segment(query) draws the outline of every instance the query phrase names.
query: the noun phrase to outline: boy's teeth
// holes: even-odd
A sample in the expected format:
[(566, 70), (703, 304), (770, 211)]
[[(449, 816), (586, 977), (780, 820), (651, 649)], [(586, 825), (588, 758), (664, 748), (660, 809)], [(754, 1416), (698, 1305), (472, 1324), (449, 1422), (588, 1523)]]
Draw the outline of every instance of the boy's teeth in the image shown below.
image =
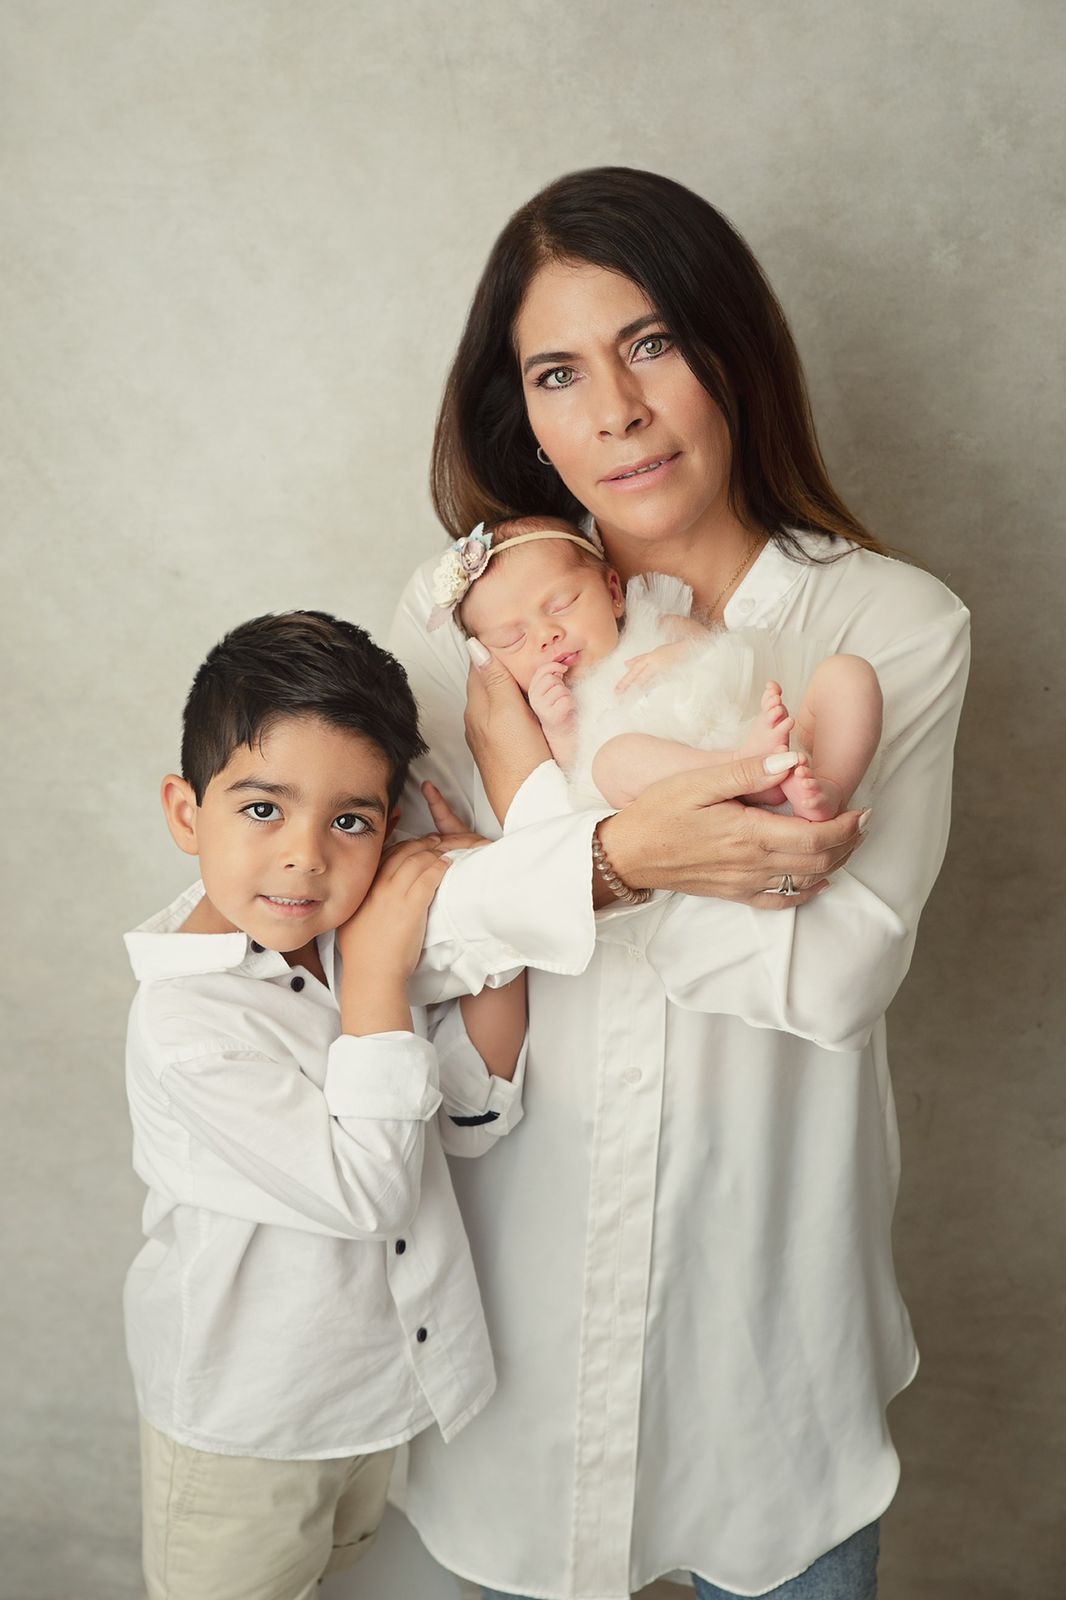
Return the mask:
[(285, 905), (300, 905), (312, 903), (307, 899), (294, 899), (276, 896), (266, 896), (273, 903)]

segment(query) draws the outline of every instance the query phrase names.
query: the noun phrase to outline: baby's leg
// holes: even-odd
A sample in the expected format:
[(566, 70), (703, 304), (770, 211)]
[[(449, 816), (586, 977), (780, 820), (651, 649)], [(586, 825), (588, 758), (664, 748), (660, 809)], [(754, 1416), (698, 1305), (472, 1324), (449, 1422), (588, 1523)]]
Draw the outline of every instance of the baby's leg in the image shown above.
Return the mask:
[(683, 772), (725, 764), (735, 758), (735, 751), (697, 749), (680, 742), (640, 733), (626, 733), (610, 738), (597, 752), (592, 763), (592, 779), (609, 804), (619, 809), (638, 797), (647, 787), (659, 780)]
[(880, 742), (882, 723), (882, 695), (875, 671), (865, 659), (849, 655), (836, 655), (822, 662), (813, 675), (796, 720), (796, 744), (810, 756), (810, 763), (801, 762), (781, 785), (796, 814), (812, 821), (829, 820), (845, 808), (864, 774)]

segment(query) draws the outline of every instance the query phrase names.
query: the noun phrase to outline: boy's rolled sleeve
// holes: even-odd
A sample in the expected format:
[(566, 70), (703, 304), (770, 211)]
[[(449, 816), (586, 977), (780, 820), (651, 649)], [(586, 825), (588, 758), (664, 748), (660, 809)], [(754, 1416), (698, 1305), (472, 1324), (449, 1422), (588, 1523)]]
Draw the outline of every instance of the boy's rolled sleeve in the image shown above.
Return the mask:
[(341, 1035), (329, 1048), (323, 1091), (331, 1116), (356, 1117), (372, 1120), (429, 1120), (441, 1104), (436, 1052), (430, 1042), (411, 1033), (398, 1031), (364, 1036)]
[(430, 1027), (438, 1058), (443, 1105), (439, 1119), (442, 1143), (449, 1153), (464, 1156), (480, 1155), (513, 1129), (523, 1117), (522, 1097), (528, 1038), (523, 1042), (512, 1080), (490, 1073), (467, 1033), (460, 1006), (454, 1002), (431, 1010)]

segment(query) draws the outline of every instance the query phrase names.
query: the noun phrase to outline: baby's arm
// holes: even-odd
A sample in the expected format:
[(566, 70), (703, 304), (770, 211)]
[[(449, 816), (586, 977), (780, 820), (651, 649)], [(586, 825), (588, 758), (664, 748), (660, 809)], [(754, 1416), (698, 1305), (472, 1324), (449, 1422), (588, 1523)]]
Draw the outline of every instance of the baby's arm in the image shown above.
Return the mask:
[(694, 640), (707, 638), (708, 629), (691, 618), (678, 615), (667, 615), (662, 618), (663, 630), (672, 641), (626, 660), (627, 671), (615, 686), (616, 693), (621, 693), (639, 683), (647, 684), (686, 658), (689, 652), (688, 648)]
[(876, 751), (882, 734), (883, 698), (875, 670), (863, 657), (840, 654), (823, 661), (813, 675), (796, 719), (797, 744), (811, 759), (800, 763), (781, 786), (795, 813), (811, 821), (826, 821), (846, 809)]
[(530, 683), (528, 694), (529, 705), (539, 720), (554, 760), (564, 771), (572, 766), (576, 753), (576, 711), (573, 696), (565, 681), (567, 668), (562, 662), (549, 662), (537, 669)]

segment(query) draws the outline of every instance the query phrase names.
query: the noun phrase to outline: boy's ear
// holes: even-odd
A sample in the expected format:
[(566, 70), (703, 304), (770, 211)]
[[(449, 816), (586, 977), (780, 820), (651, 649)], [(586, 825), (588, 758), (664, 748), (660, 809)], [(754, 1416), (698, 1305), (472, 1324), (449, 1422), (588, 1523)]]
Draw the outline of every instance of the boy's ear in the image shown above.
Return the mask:
[(401, 814), (400, 808), (396, 807), (392, 812), (387, 821), (385, 829), (384, 840), (383, 842), (387, 842), (400, 820)]
[(197, 831), (198, 808), (194, 791), (189, 783), (178, 774), (168, 774), (161, 784), (161, 800), (168, 828), (174, 841), (183, 852), (192, 855), (198, 854)]

